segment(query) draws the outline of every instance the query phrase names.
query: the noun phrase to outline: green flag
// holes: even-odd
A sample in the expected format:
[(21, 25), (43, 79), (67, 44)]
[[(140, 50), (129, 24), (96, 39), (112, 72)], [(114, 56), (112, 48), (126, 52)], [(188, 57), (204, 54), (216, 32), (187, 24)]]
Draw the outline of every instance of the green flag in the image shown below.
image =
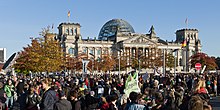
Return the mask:
[(124, 91), (127, 96), (130, 96), (128, 95), (132, 92), (136, 92), (139, 93), (140, 91), (140, 89), (138, 83), (138, 73), (136, 72), (133, 76), (129, 75), (128, 79), (126, 80), (125, 89)]

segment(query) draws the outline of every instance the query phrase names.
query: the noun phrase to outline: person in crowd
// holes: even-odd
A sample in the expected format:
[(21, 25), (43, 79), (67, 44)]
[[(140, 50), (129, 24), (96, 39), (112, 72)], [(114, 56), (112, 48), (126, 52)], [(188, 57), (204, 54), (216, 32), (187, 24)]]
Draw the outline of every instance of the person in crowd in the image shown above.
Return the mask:
[(211, 93), (212, 88), (211, 87), (212, 82), (211, 81), (210, 77), (208, 77), (206, 81), (206, 87), (209, 93)]
[(147, 109), (144, 105), (138, 104), (138, 99), (139, 101), (138, 97), (138, 93), (134, 92), (131, 92), (129, 96), (129, 98), (131, 102), (129, 104), (128, 102), (125, 108), (125, 110), (147, 110)]
[(69, 98), (70, 101), (72, 106), (72, 110), (81, 110), (81, 102), (78, 98), (78, 94), (76, 90), (72, 90), (71, 92), (70, 90), (70, 97), (69, 95), (70, 99)]
[(116, 104), (117, 100), (118, 100), (118, 96), (116, 95), (112, 95), (110, 98), (109, 106), (108, 110), (118, 110), (118, 108)]
[(162, 110), (164, 107), (164, 99), (162, 93), (158, 92), (156, 93), (155, 94), (155, 104), (152, 108), (152, 110)]
[[(18, 98), (17, 101), (19, 105), (20, 106), (16, 108), (20, 108), (20, 110), (22, 110), (26, 109), (27, 106), (26, 99), (28, 92), (28, 88), (29, 84), (28, 86), (27, 82), (24, 82), (24, 86), (21, 90), (20, 92), (21, 92), (19, 96), (18, 94)], [(23, 89), (23, 90), (22, 91), (22, 89)]]
[(174, 96), (175, 94), (175, 105), (179, 108), (182, 103), (184, 92), (183, 87), (179, 86), (178, 85), (175, 89)]
[(210, 98), (209, 93), (208, 95), (208, 90), (206, 88), (206, 84), (204, 79), (200, 79), (202, 80), (199, 80), (196, 86), (194, 91), (194, 95), (199, 95), (202, 99), (207, 101), (208, 102)]
[(203, 110), (203, 105), (204, 103), (202, 99), (197, 95), (193, 96), (192, 97), (189, 101), (188, 110)]
[(106, 99), (105, 97), (101, 97), (101, 99), (99, 103), (99, 107), (97, 107), (101, 110), (108, 110), (109, 106), (109, 104)]
[[(129, 94), (125, 94), (124, 90), (125, 88), (125, 83), (128, 77), (128, 74), (121, 74), (120, 79), (117, 75), (111, 74), (104, 74), (98, 75), (94, 74), (89, 76), (83, 76), (79, 74), (71, 74), (67, 76), (62, 77), (58, 77), (37, 75), (35, 77), (31, 77), (27, 75), (18, 75), (13, 78), (10, 76), (4, 76), (0, 78), (0, 81), (5, 82), (5, 85), (0, 83), (0, 100), (3, 105), (8, 103), (9, 109), (30, 110), (55, 110), (59, 109), (84, 110), (93, 110), (97, 109), (104, 110), (149, 110), (147, 109), (156, 110), (189, 110), (195, 110), (199, 109), (204, 110), (209, 110), (212, 108), (209, 104), (209, 94), (215, 92), (215, 82), (217, 87), (220, 84), (216, 78), (220, 76), (216, 74), (214, 75), (178, 74), (177, 72), (177, 76), (170, 74), (157, 76), (153, 74), (149, 74), (150, 77), (148, 79), (140, 78), (142, 74), (138, 75), (139, 77), (139, 86), (141, 90), (140, 93), (132, 92)], [(15, 94), (18, 94), (18, 98), (11, 103), (10, 99), (6, 102), (10, 95), (8, 91), (12, 89), (10, 86), (14, 87)], [(207, 82), (209, 79), (211, 82), (211, 90), (212, 91), (208, 92), (207, 87)], [(15, 83), (14, 83), (9, 81), (13, 79)], [(63, 96), (62, 92), (66, 93)], [(13, 104), (13, 107), (9, 106)], [(66, 95), (68, 97), (66, 100)], [(13, 94), (10, 96), (14, 96)]]
[[(12, 80), (10, 79), (9, 78), (6, 84), (5, 83), (4, 89), (6, 93), (7, 98), (6, 103), (7, 107), (10, 108), (12, 107), (14, 100), (12, 99), (14, 99), (13, 95), (14, 97), (15, 88), (13, 84), (12, 85)], [(10, 101), (10, 105), (9, 103)]]
[(215, 76), (213, 83), (213, 90), (215, 91), (213, 91), (216, 97), (217, 97), (218, 93), (217, 88), (217, 78)]
[(35, 87), (34, 86), (30, 86), (26, 99), (26, 102), (27, 106), (26, 110), (38, 110), (37, 104), (39, 104), (41, 99), (41, 98), (35, 91)]
[(65, 92), (64, 91), (60, 91), (59, 94), (60, 100), (55, 103), (54, 106), (53, 110), (72, 110), (72, 106), (70, 102), (71, 101), (68, 101), (65, 95)]
[(175, 101), (175, 90), (173, 89), (169, 89), (168, 91), (168, 95), (166, 97), (165, 105), (165, 109), (170, 110), (178, 110), (178, 108)]
[(104, 91), (103, 96), (105, 97), (109, 95), (110, 95), (111, 87), (110, 83), (109, 85), (109, 80), (107, 80), (105, 86), (104, 87)]
[(7, 99), (5, 98), (7, 97), (5, 92), (4, 89), (3, 85), (4, 87), (4, 85), (1, 81), (0, 84), (0, 105), (2, 106), (0, 106), (2, 109), (3, 110), (7, 108), (5, 103)]
[(89, 110), (96, 109), (98, 106), (99, 100), (100, 99), (95, 97), (95, 95), (94, 97), (95, 93), (94, 91), (90, 91), (89, 94), (88, 93), (85, 97), (86, 102), (85, 100), (87, 106), (87, 110)]
[(58, 95), (57, 94), (58, 87), (54, 86), (53, 88), (51, 87), (50, 86), (50, 81), (49, 83), (48, 79), (44, 79), (42, 82), (42, 86), (45, 92), (44, 93), (42, 97), (42, 99), (40, 105), (40, 109), (43, 110), (52, 110), (54, 109), (54, 105), (59, 99)]
[(17, 79), (18, 80), (16, 85), (17, 95), (18, 96), (19, 96), (24, 93), (24, 83), (25, 85), (24, 80), (21, 76), (21, 78)]

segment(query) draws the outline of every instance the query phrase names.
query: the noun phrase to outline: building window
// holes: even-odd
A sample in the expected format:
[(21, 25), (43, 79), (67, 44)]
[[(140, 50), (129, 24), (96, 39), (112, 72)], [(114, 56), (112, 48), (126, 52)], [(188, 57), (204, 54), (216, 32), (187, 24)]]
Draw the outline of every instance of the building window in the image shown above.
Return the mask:
[(90, 49), (90, 53), (94, 55), (94, 50), (92, 49)]
[(77, 28), (75, 28), (75, 34), (77, 34)]
[(196, 34), (194, 34), (194, 39), (196, 39)]
[(71, 35), (75, 34), (74, 33), (72, 28), (71, 31)]
[(70, 48), (68, 51), (69, 54), (74, 54), (74, 48)]
[(107, 49), (103, 50), (103, 53), (106, 54), (107, 54)]
[(101, 55), (101, 50), (99, 48), (97, 51), (97, 55)]
[(68, 36), (69, 32), (69, 29), (66, 29), (66, 33)]
[(180, 58), (179, 61), (179, 66), (183, 66), (182, 63), (182, 58)]
[(87, 53), (87, 48), (84, 48), (83, 51), (83, 53)]

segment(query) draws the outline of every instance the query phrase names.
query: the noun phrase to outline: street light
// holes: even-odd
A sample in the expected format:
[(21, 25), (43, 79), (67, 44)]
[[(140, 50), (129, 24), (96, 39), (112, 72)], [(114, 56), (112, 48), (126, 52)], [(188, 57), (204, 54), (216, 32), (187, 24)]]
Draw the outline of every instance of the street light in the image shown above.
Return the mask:
[(139, 74), (140, 72), (140, 57), (143, 55), (139, 53), (138, 54), (138, 63), (139, 69), (138, 67), (139, 70)]
[(174, 77), (176, 77), (176, 56), (178, 49), (174, 49), (173, 53), (174, 52), (175, 52), (174, 59)]
[(119, 52), (120, 52), (119, 56), (118, 54), (119, 62), (119, 80), (121, 78), (120, 73), (120, 57), (121, 51), (122, 53), (121, 49), (119, 49), (115, 47), (114, 49), (118, 51)]
[(89, 53), (92, 57), (93, 55), (92, 66), (92, 73), (94, 73), (94, 65), (95, 55), (91, 53)]

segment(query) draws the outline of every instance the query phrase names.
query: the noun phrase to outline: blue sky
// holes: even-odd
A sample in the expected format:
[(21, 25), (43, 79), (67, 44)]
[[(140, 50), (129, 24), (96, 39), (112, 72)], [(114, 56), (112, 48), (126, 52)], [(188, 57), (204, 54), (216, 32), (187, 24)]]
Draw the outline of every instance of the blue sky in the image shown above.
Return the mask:
[[(7, 58), (15, 52), (21, 51), (22, 47), (26, 47), (30, 42), (30, 37), (39, 37), (39, 32), (44, 28), (50, 25), (54, 24), (54, 27), (57, 27), (59, 24), (68, 20), (67, 15), (68, 10), (72, 11), (70, 21), (81, 24), (81, 33), (83, 38), (92, 37), (97, 37), (102, 26), (108, 21), (115, 18), (123, 19), (130, 23), (137, 33), (147, 33), (151, 26), (154, 25), (157, 35), (164, 40), (175, 40), (175, 31), (179, 29), (186, 28), (185, 19), (188, 18), (188, 28), (197, 28), (199, 31), (199, 37), (203, 44), (202, 51), (211, 56), (220, 56), (220, 48), (218, 45), (220, 39), (218, 34), (220, 27), (220, 0), (214, 0), (210, 1), (206, 0), (0, 0), (0, 47), (3, 47), (7, 49)], [(55, 28), (54, 33), (58, 30)]]

